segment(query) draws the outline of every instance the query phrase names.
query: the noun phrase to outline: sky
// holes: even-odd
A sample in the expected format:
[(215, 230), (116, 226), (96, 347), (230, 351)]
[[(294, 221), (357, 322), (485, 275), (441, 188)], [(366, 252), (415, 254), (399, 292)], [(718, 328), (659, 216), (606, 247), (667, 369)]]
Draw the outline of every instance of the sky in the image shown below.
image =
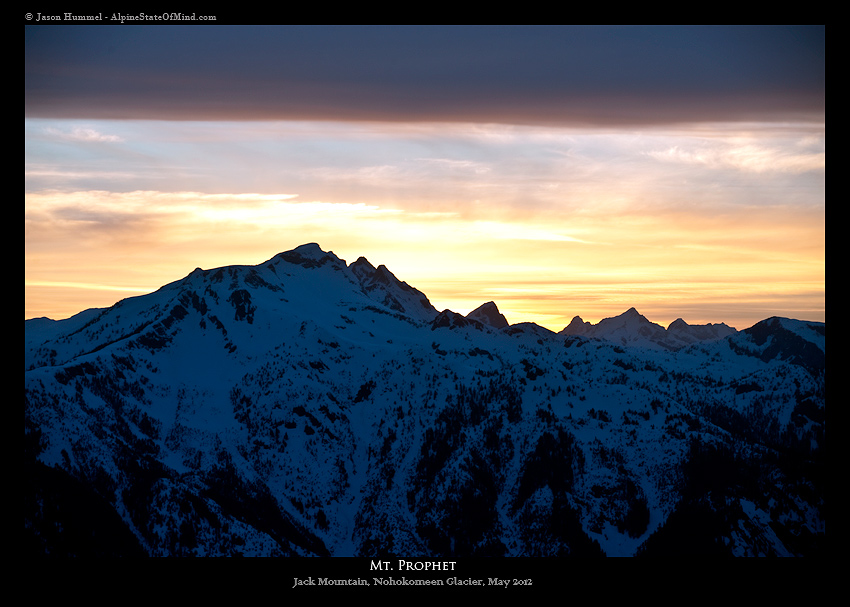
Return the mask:
[(350, 263), (362, 255), (428, 295), (435, 307), (464, 313), (493, 300), (511, 323), (530, 321), (560, 331), (575, 315), (594, 323), (633, 307), (658, 324), (724, 322), (741, 330), (773, 315), (825, 322), (825, 34), (824, 27), (358, 27), (59, 25), (25, 27), (25, 317), (61, 318), (151, 291), (198, 268), (261, 263), (281, 252), (312, 241)]

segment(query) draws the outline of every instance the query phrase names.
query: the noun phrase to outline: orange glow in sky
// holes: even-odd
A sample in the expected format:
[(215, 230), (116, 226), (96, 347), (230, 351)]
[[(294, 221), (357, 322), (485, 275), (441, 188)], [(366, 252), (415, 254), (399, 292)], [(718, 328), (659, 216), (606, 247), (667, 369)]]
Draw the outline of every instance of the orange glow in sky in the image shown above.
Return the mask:
[(741, 329), (774, 315), (825, 322), (825, 138), (822, 28), (549, 28), (319, 28), (39, 27), (26, 28), (25, 159), (25, 317), (61, 318), (156, 289), (199, 268), (261, 263), (281, 252), (312, 241), (351, 263), (361, 255), (427, 294), (435, 307), (465, 313), (492, 299), (511, 323), (532, 321), (558, 332), (576, 315), (594, 323), (633, 308), (664, 327), (679, 317), (690, 323), (724, 322)]
[[(183, 172), (213, 171), (233, 160), (210, 152), (207, 166), (182, 166), (151, 177), (131, 159), (117, 169), (88, 166), (82, 177), (64, 165), (28, 164), (28, 181), (45, 183), (26, 193), (26, 317), (64, 318), (88, 307), (105, 307), (130, 294), (151, 291), (200, 267), (261, 263), (279, 252), (313, 241), (350, 262), (363, 255), (429, 295), (435, 306), (465, 313), (493, 299), (510, 322), (532, 321), (558, 331), (577, 315), (592, 323), (634, 307), (663, 326), (681, 316), (690, 323), (725, 322), (741, 329), (773, 314), (824, 320), (825, 246), (823, 134), (810, 128), (782, 135), (706, 137), (703, 133), (645, 131), (621, 136), (551, 128), (505, 128), (498, 143), (478, 148), (476, 161), (462, 162), (464, 144), (481, 141), (481, 130), (443, 127), (415, 136), (420, 153), (442, 146), (447, 158), (394, 154), (411, 144), (406, 134), (377, 128), (364, 142), (363, 127), (319, 125), (338, 170), (331, 172), (322, 156), (311, 165), (260, 167), (241, 188), (254, 187), (262, 193), (179, 190)], [(132, 123), (105, 122), (85, 128), (86, 138), (70, 146), (75, 153), (105, 154), (130, 147)], [(47, 149), (56, 145), (57, 132), (73, 135), (76, 127), (28, 121), (28, 137)], [(112, 186), (113, 181), (156, 182), (160, 190), (76, 189), (90, 181)], [(358, 145), (370, 152), (373, 139), (381, 140), (372, 163), (358, 162)], [(250, 158), (222, 170), (243, 176), (249, 169)], [(281, 137), (281, 151), (304, 146)], [(140, 124), (137, 132), (151, 138), (151, 125)], [(251, 139), (234, 124), (234, 139)], [(518, 170), (514, 153), (527, 157)], [(285, 134), (285, 124), (268, 126)], [(443, 142), (454, 137), (458, 150)], [(488, 126), (491, 139), (500, 128)], [(772, 156), (773, 163), (752, 160)]]

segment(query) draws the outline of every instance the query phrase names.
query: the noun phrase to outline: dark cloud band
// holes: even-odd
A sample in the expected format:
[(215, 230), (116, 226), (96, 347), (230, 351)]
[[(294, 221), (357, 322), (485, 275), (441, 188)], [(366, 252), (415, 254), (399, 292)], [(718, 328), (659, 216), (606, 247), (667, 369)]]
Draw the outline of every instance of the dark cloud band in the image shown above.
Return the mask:
[(325, 27), (33, 26), (26, 28), (25, 107), (26, 117), (240, 120), (276, 119), (407, 120), (580, 124), (645, 124), (698, 121), (823, 119), (825, 99), (825, 33), (823, 27)]

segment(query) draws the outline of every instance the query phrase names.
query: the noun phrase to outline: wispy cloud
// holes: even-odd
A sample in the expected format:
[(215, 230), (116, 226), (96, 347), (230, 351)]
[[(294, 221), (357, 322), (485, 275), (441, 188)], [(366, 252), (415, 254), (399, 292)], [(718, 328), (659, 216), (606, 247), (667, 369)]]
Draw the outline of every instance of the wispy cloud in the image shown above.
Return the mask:
[(139, 286), (136, 287), (111, 284), (100, 284), (60, 281), (52, 281), (26, 280), (24, 286), (33, 287), (49, 287), (65, 289), (80, 289), (85, 290), (108, 291), (124, 292), (147, 293), (153, 290), (152, 286), (143, 287)]
[(43, 130), (49, 136), (57, 139), (70, 141), (92, 143), (119, 143), (125, 140), (117, 135), (102, 133), (92, 128), (81, 127), (77, 126), (68, 131), (63, 131), (53, 127), (48, 127)]
[(683, 147), (676, 145), (664, 150), (647, 152), (647, 155), (659, 161), (721, 169), (730, 168), (742, 171), (758, 173), (786, 173), (797, 174), (812, 171), (825, 171), (825, 151), (799, 151), (794, 149), (770, 147), (748, 142), (731, 142), (725, 145), (714, 145)]
[(476, 234), (479, 238), (505, 240), (526, 240), (583, 243), (587, 243), (587, 241), (566, 234), (564, 229), (558, 230), (537, 225), (533, 222), (523, 222), (474, 221), (469, 224), (468, 233)]

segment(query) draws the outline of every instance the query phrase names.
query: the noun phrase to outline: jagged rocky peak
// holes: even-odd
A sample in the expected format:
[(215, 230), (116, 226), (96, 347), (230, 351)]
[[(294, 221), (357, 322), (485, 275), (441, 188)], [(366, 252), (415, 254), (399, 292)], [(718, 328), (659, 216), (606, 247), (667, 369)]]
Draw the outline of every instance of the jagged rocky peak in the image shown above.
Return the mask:
[(668, 331), (677, 331), (686, 330), (690, 325), (686, 322), (680, 317), (673, 321), (667, 328)]
[(483, 325), (480, 321), (468, 318), (459, 313), (454, 312), (446, 308), (435, 317), (431, 324), (431, 330), (435, 330), (441, 328), (447, 328), (451, 329), (460, 328), (471, 326), (480, 330)]
[(365, 257), (361, 256), (355, 261), (350, 264), (349, 268), (359, 281), (363, 284), (370, 280), (374, 276), (376, 269)]
[(650, 322), (646, 317), (639, 313), (635, 307), (630, 307), (629, 309), (615, 318), (626, 320), (634, 319), (640, 321)]
[(625, 312), (617, 316), (606, 318), (594, 325), (576, 316), (567, 327), (559, 333), (563, 335), (588, 337), (606, 340), (622, 345), (630, 345), (654, 349), (675, 350), (694, 343), (720, 340), (737, 332), (723, 323), (712, 325), (688, 325), (681, 317), (671, 323), (667, 329), (658, 324), (652, 322), (638, 312), (636, 308), (632, 307)]
[(364, 288), (369, 288), (376, 284), (381, 284), (387, 286), (396, 286), (404, 290), (409, 291), (414, 289), (404, 282), (399, 280), (385, 265), (379, 265), (376, 269), (365, 257), (361, 256), (356, 261), (349, 265), (349, 268), (359, 281)]
[(388, 285), (394, 284), (406, 290), (410, 290), (411, 288), (408, 284), (402, 281), (398, 280), (392, 272), (390, 272), (386, 266), (382, 264), (377, 267), (374, 274), (373, 279), (374, 282), (379, 282)]
[(484, 324), (493, 328), (500, 329), (507, 327), (509, 324), (504, 316), (500, 313), (496, 304), (492, 301), (483, 304), (474, 310), (467, 314), (466, 318), (476, 320)]
[(590, 322), (585, 322), (580, 316), (576, 315), (571, 321), (570, 324), (559, 332), (560, 334), (569, 335), (584, 335), (588, 333), (593, 326)]
[(738, 332), (724, 323), (697, 325), (690, 325), (681, 318), (678, 318), (667, 327), (667, 332), (672, 336), (687, 343), (691, 343), (699, 341), (710, 341), (722, 339)]
[(603, 319), (595, 326), (594, 331), (597, 333), (601, 332), (606, 333), (617, 331), (631, 331), (636, 330), (643, 331), (644, 336), (648, 336), (645, 331), (655, 331), (664, 333), (665, 329), (655, 323), (650, 322), (646, 317), (642, 315), (632, 306), (625, 312), (617, 316)]
[(662, 326), (651, 322), (632, 307), (625, 312), (616, 317), (603, 319), (594, 327), (592, 336), (611, 340), (624, 345), (629, 343), (646, 342), (668, 349), (673, 349), (674, 345), (666, 342), (666, 331)]
[(429, 322), (437, 316), (438, 312), (432, 305), (425, 294), (399, 279), (384, 265), (379, 265), (376, 269), (366, 258), (361, 256), (356, 261), (351, 263), (348, 268), (360, 285), (362, 289), (368, 296), (395, 311), (400, 312), (421, 321)]

